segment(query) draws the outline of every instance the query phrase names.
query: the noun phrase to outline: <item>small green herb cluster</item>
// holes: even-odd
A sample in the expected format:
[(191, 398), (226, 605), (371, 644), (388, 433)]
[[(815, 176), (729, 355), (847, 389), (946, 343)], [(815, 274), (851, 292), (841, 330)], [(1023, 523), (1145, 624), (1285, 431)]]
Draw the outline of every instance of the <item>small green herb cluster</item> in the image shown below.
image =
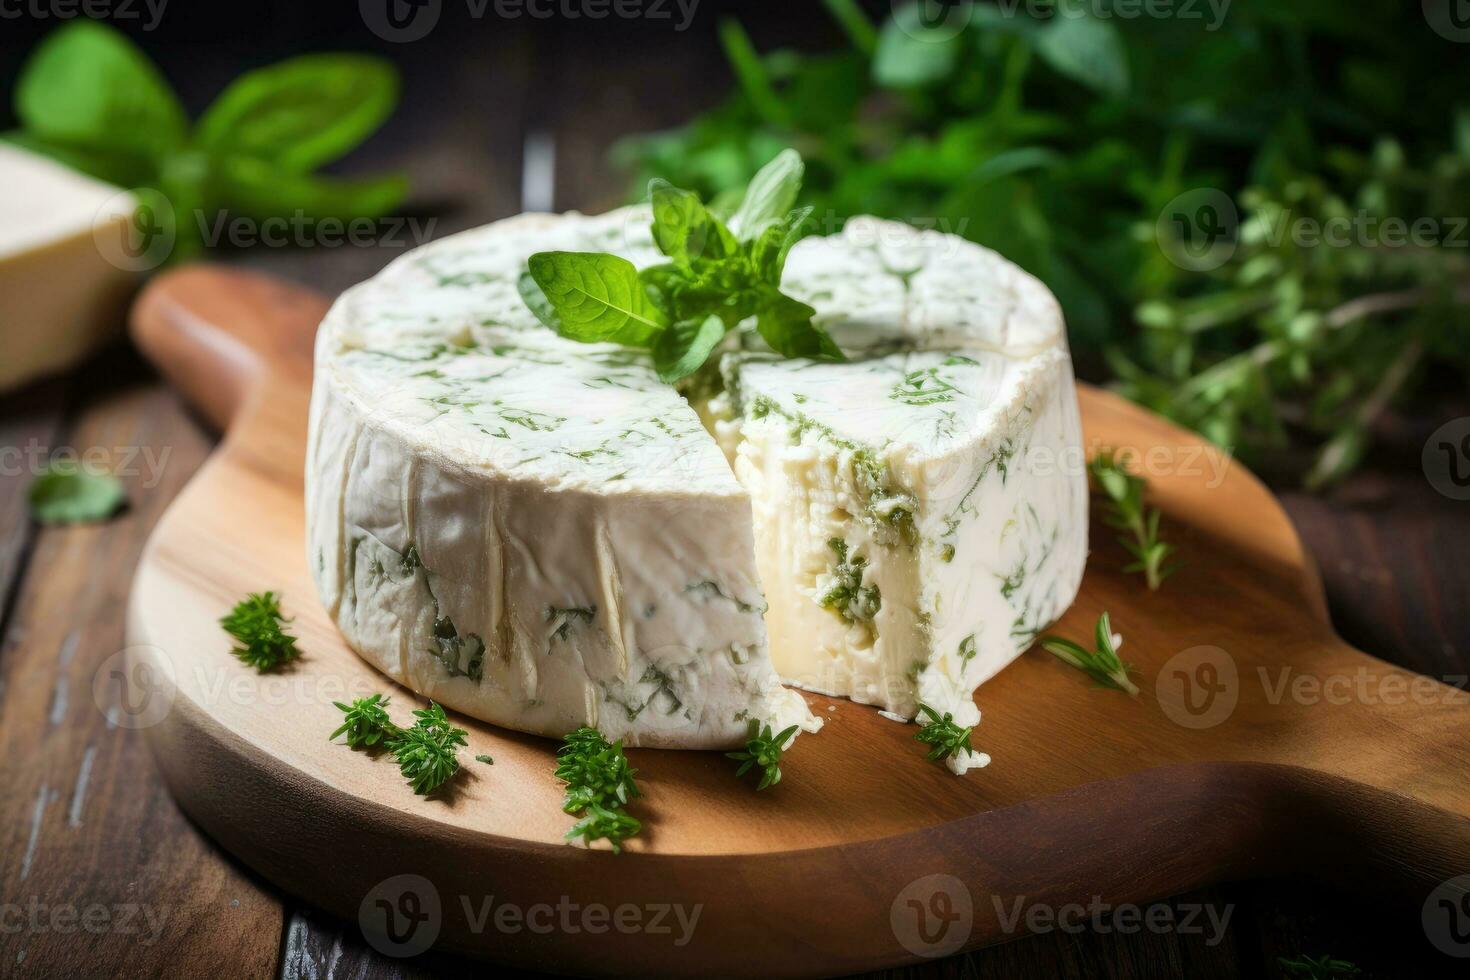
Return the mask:
[(426, 796), (432, 794), (448, 782), (459, 770), (458, 749), (466, 745), (466, 731), (451, 724), (441, 706), (431, 701), (426, 708), (414, 710), (415, 723), (405, 729), (392, 723), (386, 709), (390, 700), (379, 693), (356, 700), (349, 704), (333, 702), (344, 714), (343, 724), (331, 733), (329, 740), (345, 734), (349, 748), (373, 750), (385, 747), (392, 755), (415, 793)]
[(881, 608), (881, 593), (877, 585), (864, 586), (862, 582), (867, 560), (861, 556), (850, 556), (850, 546), (840, 538), (832, 538), (828, 543), (837, 560), (831, 572), (836, 581), (818, 600), (819, 606), (836, 611), (845, 622), (871, 621)]
[(567, 831), (566, 840), (582, 839), (588, 843), (601, 839), (607, 840), (614, 852), (620, 852), (623, 841), (641, 832), (641, 822), (625, 812), (624, 808), (630, 800), (641, 795), (635, 781), (636, 769), (632, 768), (624, 753), (621, 741), (610, 743), (595, 729), (583, 726), (565, 736), (564, 743), (557, 751), (556, 777), (567, 784), (563, 804), (564, 813), (582, 817)]
[(946, 712), (941, 716), (935, 709), (922, 703), (918, 706), (920, 714), (929, 720), (922, 725), (915, 739), (931, 747), (925, 758), (934, 761), (958, 755), (965, 751), (973, 751), (970, 742), (973, 727), (961, 727), (954, 722), (952, 713)]
[(170, 259), (185, 258), (203, 247), (203, 223), (218, 211), (257, 221), (284, 216), (316, 220), (382, 216), (398, 204), (406, 193), (406, 179), (397, 175), (352, 179), (322, 176), (314, 171), (351, 151), (377, 129), (399, 100), (397, 75), (388, 61), (364, 56), (339, 54), (305, 55), (247, 73), (228, 86), (192, 127), (179, 99), (155, 65), (121, 33), (94, 20), (81, 19), (58, 29), (36, 48), (14, 88), (14, 107), (22, 128), (2, 135), (4, 139), (120, 187), (154, 191), (164, 203), (141, 194), (156, 241), (173, 241)]
[(799, 726), (793, 725), (773, 736), (771, 726), (752, 719), (749, 724), (748, 737), (743, 750), (725, 753), (727, 757), (740, 763), (735, 776), (739, 779), (754, 767), (759, 766), (763, 771), (756, 790), (763, 790), (780, 782), (782, 775), (779, 765), (782, 754), (797, 731)]
[(278, 596), (273, 591), (250, 595), (235, 606), (229, 614), (220, 620), (221, 626), (238, 643), (230, 652), (247, 665), (262, 673), (278, 668), (296, 659), (300, 653), (296, 646), (296, 638), (285, 632), (283, 625), (291, 621), (283, 617)]
[(774, 351), (785, 356), (841, 361), (844, 356), (824, 330), (812, 323), (814, 309), (780, 291), (785, 259), (811, 209), (792, 210), (804, 169), (800, 156), (787, 149), (754, 175), (741, 201), (728, 215), (706, 206), (697, 195), (656, 178), (648, 183), (653, 212), (652, 239), (670, 262), (639, 270), (629, 261), (614, 254), (558, 251), (532, 254), (518, 286), (525, 302), (541, 321), (563, 337), (583, 342), (610, 342), (651, 349), (659, 379), (672, 384), (697, 372), (731, 328), (754, 316), (758, 333)]
[(1159, 529), (1161, 513), (1157, 508), (1149, 509), (1142, 503), (1147, 481), (1131, 472), (1126, 463), (1111, 450), (1103, 450), (1088, 463), (1088, 470), (1096, 486), (1109, 500), (1104, 518), (1110, 527), (1126, 532), (1117, 539), (1135, 560), (1125, 567), (1124, 571), (1144, 573), (1149, 589), (1157, 590), (1165, 578), (1177, 570), (1177, 564), (1165, 566), (1165, 562), (1175, 550), (1174, 546), (1161, 540)]
[(1129, 679), (1129, 668), (1121, 660), (1116, 651), (1109, 614), (1103, 612), (1096, 625), (1094, 650), (1088, 650), (1074, 642), (1057, 636), (1049, 636), (1042, 639), (1042, 646), (1064, 662), (1084, 672), (1100, 686), (1122, 691), (1136, 696), (1140, 691)]

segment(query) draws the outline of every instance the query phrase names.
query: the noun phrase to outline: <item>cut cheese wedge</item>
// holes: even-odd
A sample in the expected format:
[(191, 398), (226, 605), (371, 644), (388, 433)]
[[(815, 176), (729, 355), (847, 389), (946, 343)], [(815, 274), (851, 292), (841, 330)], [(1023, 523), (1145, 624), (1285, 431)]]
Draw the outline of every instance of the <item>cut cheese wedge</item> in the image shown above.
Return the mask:
[(0, 392), (73, 365), (121, 329), (124, 311), (136, 279), (125, 262), (117, 262), (118, 242), (126, 237), (135, 202), (120, 189), (89, 179), (53, 161), (0, 140)]
[[(657, 380), (644, 352), (564, 340), (542, 326), (522, 303), (515, 284), (533, 251), (615, 251), (641, 266), (662, 260), (650, 242), (648, 210), (634, 207), (596, 217), (527, 215), (443, 240), (405, 256), (337, 301), (318, 334), (307, 478), (308, 556), (323, 599), (351, 646), (383, 672), (442, 704), (505, 727), (556, 737), (584, 723), (631, 745), (710, 749), (740, 744), (750, 721), (819, 728), (801, 696), (780, 682), (854, 698), (909, 719), (921, 701), (971, 723), (974, 687), (1012, 659), (1075, 595), (1085, 550), (1086, 515), (1075, 395), (1057, 304), (1039, 284), (989, 252), (951, 237), (860, 218), (841, 235), (799, 243), (788, 258), (785, 289), (812, 304), (852, 361), (825, 365), (734, 349), (723, 357), (724, 392), (687, 398)], [(1027, 468), (1040, 453), (1078, 454), (1047, 476)]]

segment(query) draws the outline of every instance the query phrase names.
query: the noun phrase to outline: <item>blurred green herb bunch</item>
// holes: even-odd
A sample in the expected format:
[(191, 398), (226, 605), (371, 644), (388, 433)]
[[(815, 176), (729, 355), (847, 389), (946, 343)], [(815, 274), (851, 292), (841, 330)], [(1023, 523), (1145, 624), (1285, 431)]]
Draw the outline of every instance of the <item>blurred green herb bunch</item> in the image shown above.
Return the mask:
[(119, 187), (138, 190), (149, 221), (163, 225), (148, 230), (172, 243), (172, 261), (198, 253), (219, 214), (260, 222), (277, 217), (306, 222), (379, 217), (399, 205), (408, 183), (400, 174), (351, 179), (318, 175), (317, 169), (339, 159), (376, 131), (398, 103), (398, 78), (392, 66), (381, 59), (349, 54), (308, 54), (243, 74), (227, 87), (194, 123), (159, 70), (127, 37), (97, 21), (76, 20), (53, 32), (33, 52), (13, 90), (14, 111), (21, 127), (0, 137)]
[(829, 234), (849, 215), (872, 213), (951, 231), (996, 249), (1046, 282), (1060, 299), (1083, 364), (1106, 365), (1116, 386), (1128, 396), (1259, 462), (1285, 462), (1315, 487), (1340, 479), (1360, 461), (1376, 420), (1400, 395), (1439, 381), (1465, 389), (1470, 357), (1470, 48), (1436, 32), (1416, 3), (1364, 0), (1349, 7), (1326, 0), (1143, 4), (1105, 0), (997, 0), (993, 3), (911, 3), (877, 23), (853, 0), (823, 0), (849, 43), (836, 53), (760, 52), (738, 22), (724, 22), (720, 34), (738, 86), (728, 100), (677, 130), (629, 138), (613, 151), (640, 187), (655, 175), (710, 197), (733, 192), (784, 146), (797, 148), (809, 165), (802, 201), (815, 207), (811, 228)]

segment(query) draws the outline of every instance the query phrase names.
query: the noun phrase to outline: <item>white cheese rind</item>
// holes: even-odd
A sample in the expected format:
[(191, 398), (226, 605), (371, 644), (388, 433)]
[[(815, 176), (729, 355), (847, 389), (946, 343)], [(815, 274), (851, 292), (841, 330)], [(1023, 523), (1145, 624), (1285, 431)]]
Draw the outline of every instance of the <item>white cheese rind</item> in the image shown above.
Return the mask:
[[(800, 695), (780, 687), (767, 655), (748, 499), (691, 407), (655, 377), (643, 354), (561, 340), (534, 320), (515, 292), (515, 278), (531, 251), (554, 248), (598, 250), (623, 245), (623, 225), (618, 215), (593, 218), (526, 216), (449, 239), (414, 253), (340, 299), (319, 331), (307, 472), (309, 558), (322, 598), (350, 645), (378, 669), (438, 702), (505, 727), (557, 737), (584, 723), (633, 745), (690, 748), (730, 747), (743, 741), (750, 720), (817, 728)], [(649, 261), (645, 218), (643, 240), (617, 249)]]

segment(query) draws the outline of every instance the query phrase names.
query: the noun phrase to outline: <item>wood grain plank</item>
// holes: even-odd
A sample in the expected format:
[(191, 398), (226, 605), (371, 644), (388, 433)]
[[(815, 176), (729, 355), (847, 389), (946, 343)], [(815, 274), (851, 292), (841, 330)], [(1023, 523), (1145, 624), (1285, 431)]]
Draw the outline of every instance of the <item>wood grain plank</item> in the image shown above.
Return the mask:
[(65, 379), (49, 379), (0, 397), (0, 628), (6, 620), (18, 575), (23, 569), (35, 536), (27, 506), (27, 488), (51, 450), (55, 449), (64, 424), (64, 406), (68, 384)]
[[(118, 710), (109, 672), (122, 648), (127, 589), (147, 532), (209, 450), (209, 442), (184, 413), (175, 395), (148, 379), (133, 358), (114, 357), (106, 370), (79, 378), (78, 390), (90, 392), (75, 414), (76, 422), (61, 436), (69, 446), (104, 449), (119, 466), (138, 450), (125, 482), (132, 505), (122, 516), (102, 525), (47, 529), (41, 532), (9, 626), (0, 674), (4, 692), (0, 716), (0, 754), (6, 759), (5, 792), (0, 795), (0, 895), (24, 917), (21, 930), (0, 937), (0, 974), (17, 967), (34, 976), (91, 976), (104, 967), (118, 976), (198, 974), (218, 969), (224, 955), (241, 977), (267, 974), (274, 968), (280, 932), (280, 906), (253, 879), (194, 830), (172, 802), (138, 732)], [(142, 383), (113, 383), (118, 374), (146, 378)]]

